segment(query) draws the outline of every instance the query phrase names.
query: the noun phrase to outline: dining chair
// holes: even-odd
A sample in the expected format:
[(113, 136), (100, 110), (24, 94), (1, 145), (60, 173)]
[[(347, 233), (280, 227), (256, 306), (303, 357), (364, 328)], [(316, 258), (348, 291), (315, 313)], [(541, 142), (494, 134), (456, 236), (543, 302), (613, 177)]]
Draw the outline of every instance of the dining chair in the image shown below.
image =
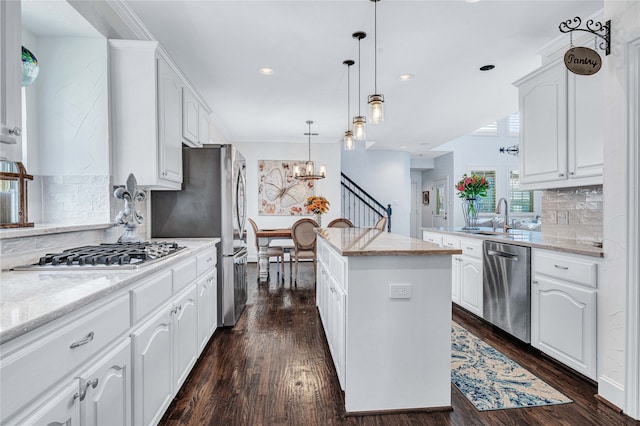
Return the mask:
[(387, 222), (387, 218), (386, 217), (381, 217), (376, 223), (375, 225), (375, 229), (380, 230), (385, 230)]
[(294, 244), (294, 248), (290, 251), (290, 255), (295, 259), (295, 282), (297, 286), (298, 268), (299, 259), (312, 259), (314, 268), (314, 282), (315, 284), (316, 268), (316, 240), (317, 236), (313, 229), (319, 227), (319, 225), (315, 220), (308, 218), (303, 218), (295, 222), (291, 229), (292, 237)]
[[(269, 245), (267, 249), (267, 255), (269, 258), (276, 257), (277, 261), (277, 266), (281, 265), (282, 275), (283, 279), (285, 274), (284, 265), (284, 248), (279, 246), (273, 246)], [(259, 255), (259, 244), (258, 240), (257, 233), (259, 229), (255, 221), (248, 217), (248, 221), (252, 227), (254, 232), (256, 249)]]
[(326, 226), (330, 228), (332, 227), (339, 228), (347, 228), (354, 227), (353, 223), (348, 219), (346, 218), (337, 218), (333, 220)]

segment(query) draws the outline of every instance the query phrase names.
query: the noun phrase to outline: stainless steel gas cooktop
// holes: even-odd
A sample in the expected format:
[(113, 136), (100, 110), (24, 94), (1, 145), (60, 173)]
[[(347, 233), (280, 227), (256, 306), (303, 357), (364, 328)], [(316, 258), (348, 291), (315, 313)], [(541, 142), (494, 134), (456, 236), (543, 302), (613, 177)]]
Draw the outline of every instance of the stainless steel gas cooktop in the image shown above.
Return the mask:
[(77, 270), (135, 269), (166, 258), (178, 253), (183, 247), (179, 247), (176, 242), (141, 242), (139, 243), (126, 243), (104, 244), (93, 246), (85, 246), (65, 250), (59, 253), (47, 254), (39, 259), (39, 263), (14, 267), (14, 270)]

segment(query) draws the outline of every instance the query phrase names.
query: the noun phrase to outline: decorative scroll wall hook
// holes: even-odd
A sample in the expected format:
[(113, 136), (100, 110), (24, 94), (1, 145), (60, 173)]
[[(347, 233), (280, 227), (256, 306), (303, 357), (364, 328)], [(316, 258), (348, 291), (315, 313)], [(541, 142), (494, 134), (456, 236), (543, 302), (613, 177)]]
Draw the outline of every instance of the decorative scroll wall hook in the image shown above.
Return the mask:
[(611, 40), (611, 20), (606, 21), (604, 25), (601, 22), (597, 22), (590, 18), (586, 23), (586, 28), (580, 28), (582, 21), (580, 17), (575, 17), (575, 18), (564, 21), (559, 24), (559, 30), (563, 33), (570, 33), (574, 31), (580, 31), (592, 33), (594, 35), (603, 39), (599, 48), (605, 51), (607, 56), (610, 54)]
[(507, 153), (511, 155), (513, 155), (517, 157), (519, 154), (519, 146), (517, 145), (511, 145), (513, 146), (505, 147), (501, 147), (499, 150), (500, 153)]

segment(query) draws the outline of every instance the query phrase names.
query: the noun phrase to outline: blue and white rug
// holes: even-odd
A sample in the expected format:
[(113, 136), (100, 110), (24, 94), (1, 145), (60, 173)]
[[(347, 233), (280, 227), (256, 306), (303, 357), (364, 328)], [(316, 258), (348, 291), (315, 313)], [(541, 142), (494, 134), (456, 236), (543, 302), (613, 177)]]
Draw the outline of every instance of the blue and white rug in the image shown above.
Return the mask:
[(452, 382), (479, 411), (561, 404), (574, 402), (498, 351), (453, 321), (452, 326)]

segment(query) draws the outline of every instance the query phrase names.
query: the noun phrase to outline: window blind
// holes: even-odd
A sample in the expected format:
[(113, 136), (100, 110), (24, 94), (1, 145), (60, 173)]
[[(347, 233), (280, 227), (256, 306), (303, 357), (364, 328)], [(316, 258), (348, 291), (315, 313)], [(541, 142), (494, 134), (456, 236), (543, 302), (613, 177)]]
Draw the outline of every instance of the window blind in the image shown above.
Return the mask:
[(509, 174), (509, 198), (510, 212), (521, 213), (527, 213), (534, 212), (534, 195), (532, 191), (523, 191), (519, 190), (519, 171), (512, 170)]
[(489, 189), (487, 191), (487, 196), (482, 198), (481, 203), (480, 213), (494, 213), (496, 205), (496, 192), (495, 188), (496, 180), (496, 170), (473, 170), (469, 173), (472, 175), (477, 175), (485, 178), (489, 181), (490, 185)]

